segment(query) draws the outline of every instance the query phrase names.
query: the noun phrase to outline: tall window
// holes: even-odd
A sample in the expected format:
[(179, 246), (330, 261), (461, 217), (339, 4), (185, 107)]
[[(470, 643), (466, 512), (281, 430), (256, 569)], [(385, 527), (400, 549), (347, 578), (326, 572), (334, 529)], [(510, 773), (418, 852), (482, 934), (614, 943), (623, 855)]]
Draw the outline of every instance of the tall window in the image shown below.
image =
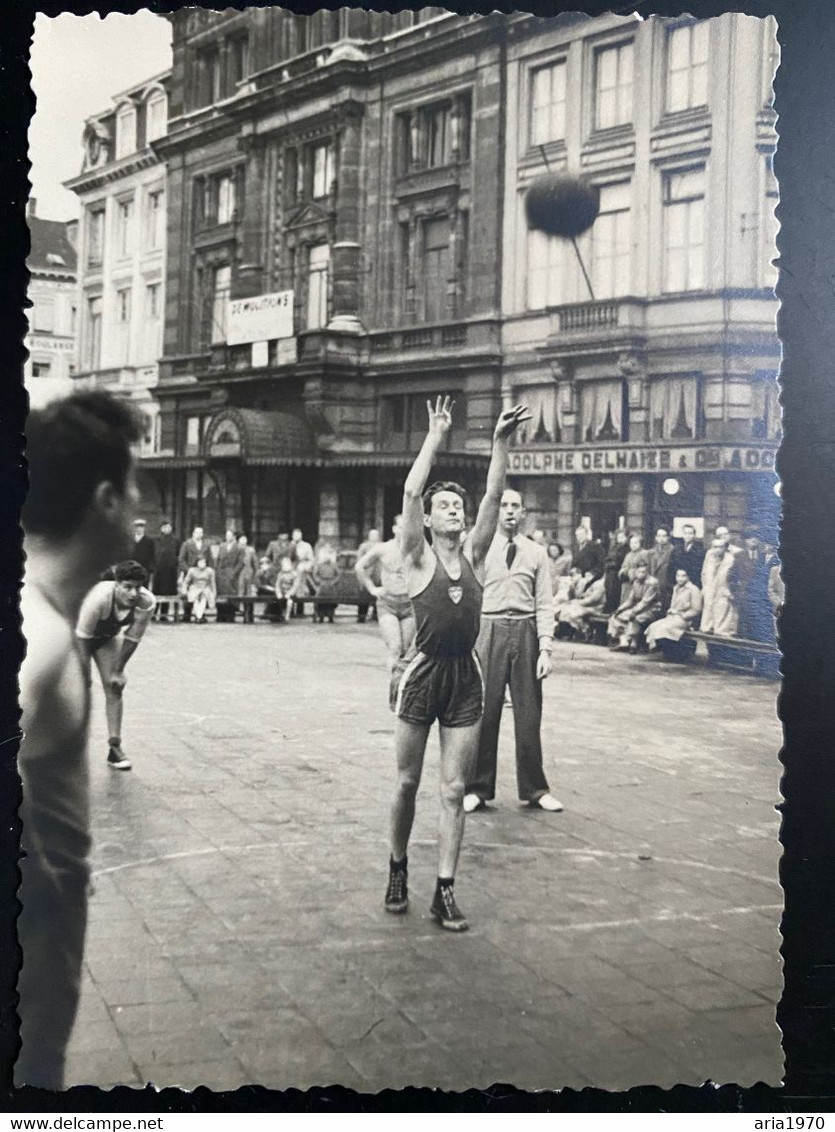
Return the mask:
[(432, 168), (439, 167), (447, 163), (449, 147), (450, 113), (450, 106), (439, 106), (427, 109), (424, 116), (425, 120), (426, 139), (425, 148), (425, 163), (427, 167)]
[(55, 305), (53, 300), (40, 299), (35, 301), (31, 318), (32, 327), (33, 331), (50, 332), (54, 332)]
[(147, 321), (153, 322), (159, 320), (161, 313), (161, 284), (158, 282), (146, 284), (145, 293), (145, 317)]
[(124, 106), (118, 110), (116, 117), (116, 158), (119, 159), (135, 152), (137, 147), (136, 130), (136, 110), (132, 107)]
[(581, 409), (581, 439), (589, 443), (611, 441), (627, 438), (623, 435), (624, 413), (624, 382), (620, 380), (583, 382), (580, 395)]
[(193, 455), (199, 453), (200, 441), (201, 423), (200, 418), (195, 416), (186, 419), (185, 452), (186, 455)]
[(436, 168), (470, 159), (471, 99), (469, 92), (464, 92), (449, 100), (420, 107), (415, 110), (398, 114), (395, 133), (397, 150), (396, 165), (398, 174), (406, 173), (415, 167)]
[(220, 101), (221, 96), (221, 72), (219, 50), (214, 47), (200, 53), (198, 60), (199, 94), (199, 105), (204, 106)]
[(650, 386), (650, 418), (651, 438), (677, 440), (696, 438), (699, 432), (699, 382), (697, 377), (672, 377), (651, 381)]
[(239, 83), (249, 76), (249, 39), (245, 34), (233, 38), (229, 41), (228, 52), (227, 91), (229, 95), (235, 94)]
[(156, 92), (149, 99), (146, 105), (146, 143), (149, 143), (165, 135), (167, 128), (167, 100), (165, 94), (161, 92)]
[(219, 225), (229, 223), (234, 219), (235, 207), (235, 179), (233, 175), (228, 174), (220, 177), (217, 183), (217, 221)]
[(231, 292), (231, 265), (223, 265), (214, 268), (212, 276), (211, 324), (209, 338), (211, 345), (226, 342), (227, 332), (228, 304)]
[(703, 289), (705, 285), (705, 228), (704, 223), (705, 167), (694, 168), (664, 174), (664, 233), (663, 288), (664, 292), (677, 292)]
[(148, 250), (156, 250), (162, 247), (165, 229), (164, 190), (160, 188), (152, 190), (147, 194), (146, 207), (145, 243)]
[(101, 207), (90, 210), (88, 224), (88, 264), (101, 263), (103, 257), (105, 208)]
[(129, 322), (130, 318), (131, 300), (131, 288), (124, 288), (117, 291), (117, 321), (123, 324)]
[(450, 271), (450, 226), (448, 217), (426, 220), (423, 226), (422, 282), (424, 319), (428, 322), (440, 321), (447, 317), (447, 290)]
[(328, 275), (330, 256), (330, 248), (327, 243), (309, 247), (308, 258), (308, 270), (307, 287), (308, 291), (307, 314), (307, 329), (313, 329), (324, 327), (328, 319)]
[(607, 298), (629, 294), (631, 286), (631, 182), (625, 181), (601, 187), (600, 192), (600, 214), (591, 231), (592, 251), (592, 274), (595, 297)]
[(701, 107), (707, 105), (708, 55), (708, 44), (709, 26), (705, 20), (670, 28), (667, 34), (667, 73), (666, 110), (672, 113), (695, 107)]
[(532, 310), (539, 310), (558, 305), (564, 300), (563, 282), (565, 277), (564, 242), (556, 237), (549, 237), (540, 231), (531, 229), (528, 234), (527, 309)]
[(631, 123), (633, 116), (633, 42), (629, 42), (598, 50), (595, 57), (595, 129), (605, 129)]
[(333, 147), (330, 141), (313, 147), (312, 154), (312, 195), (314, 199), (320, 199), (329, 195), (334, 177), (334, 158)]
[(87, 320), (88, 324), (87, 347), (87, 364), (92, 371), (100, 368), (101, 360), (102, 316), (102, 296), (88, 297), (87, 306)]
[(566, 98), (566, 73), (567, 69), (565, 60), (533, 70), (531, 76), (530, 131), (530, 145), (535, 146), (565, 138)]
[(127, 258), (133, 251), (133, 237), (134, 203), (133, 199), (125, 199), (117, 203), (117, 215), (116, 219), (117, 231), (117, 253), (120, 258)]

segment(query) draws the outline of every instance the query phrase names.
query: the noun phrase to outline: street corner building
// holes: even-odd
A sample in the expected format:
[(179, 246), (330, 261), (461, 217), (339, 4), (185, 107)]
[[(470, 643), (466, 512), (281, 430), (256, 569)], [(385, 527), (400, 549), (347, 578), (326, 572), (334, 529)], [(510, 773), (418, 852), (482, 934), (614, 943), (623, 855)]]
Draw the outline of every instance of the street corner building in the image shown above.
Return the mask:
[[(509, 469), (535, 523), (566, 544), (581, 521), (599, 538), (621, 525), (648, 536), (655, 526), (775, 524), (778, 508), (774, 462), (780, 434), (775, 284), (775, 118), (771, 99), (777, 52), (775, 22), (730, 13), (708, 21), (566, 14), (546, 20), (522, 14), (458, 15), (439, 8), (393, 14), (346, 8), (300, 16), (276, 7), (217, 12), (188, 8), (173, 14), (172, 71), (116, 98), (112, 110), (87, 122), (85, 169), (71, 184), (83, 200), (79, 256), (81, 380), (118, 387), (143, 403), (152, 423), (140, 456), (146, 513), (172, 516), (178, 529), (242, 526), (258, 544), (299, 524), (308, 534), (355, 546), (368, 526), (387, 526), (400, 506), (403, 479), (426, 430), (426, 399), (442, 392), (455, 397), (453, 425), (437, 474), (475, 488), (483, 482), (495, 415), (503, 405), (525, 400), (534, 417), (516, 438)], [(524, 215), (525, 188), (545, 168), (580, 172), (600, 188), (600, 216), (578, 243), (588, 282), (570, 243), (529, 230)]]

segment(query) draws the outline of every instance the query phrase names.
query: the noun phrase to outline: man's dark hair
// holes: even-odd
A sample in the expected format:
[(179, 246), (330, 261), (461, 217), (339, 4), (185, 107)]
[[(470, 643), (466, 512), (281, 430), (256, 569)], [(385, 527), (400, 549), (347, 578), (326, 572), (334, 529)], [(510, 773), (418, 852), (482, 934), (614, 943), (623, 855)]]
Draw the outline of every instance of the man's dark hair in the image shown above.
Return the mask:
[(69, 538), (82, 523), (98, 485), (110, 481), (118, 492), (124, 492), (132, 458), (130, 448), (142, 435), (140, 419), (132, 408), (101, 391), (88, 391), (78, 393), (30, 413), (26, 427), (26, 454), (29, 476), (28, 493), (22, 512), (23, 526), (27, 532), (59, 541)]
[(148, 582), (149, 576), (147, 570), (138, 562), (134, 560), (126, 560), (116, 565), (114, 569), (114, 577), (117, 582), (134, 582), (142, 586), (146, 586)]
[(431, 511), (433, 497), (440, 492), (445, 491), (454, 493), (460, 496), (466, 509), (468, 501), (468, 496), (466, 491), (459, 483), (452, 481), (436, 481), (430, 485), (425, 491), (422, 497), (424, 514), (429, 514)]

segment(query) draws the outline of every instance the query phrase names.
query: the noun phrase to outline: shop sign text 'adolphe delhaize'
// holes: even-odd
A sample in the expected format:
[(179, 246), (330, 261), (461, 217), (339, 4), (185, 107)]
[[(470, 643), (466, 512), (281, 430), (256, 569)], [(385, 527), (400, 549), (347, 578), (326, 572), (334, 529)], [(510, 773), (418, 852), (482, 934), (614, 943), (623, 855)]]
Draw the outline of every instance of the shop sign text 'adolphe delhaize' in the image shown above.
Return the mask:
[(508, 471), (512, 474), (548, 475), (596, 473), (698, 472), (753, 472), (774, 471), (777, 446), (706, 445), (657, 447), (653, 446), (627, 445), (602, 447), (517, 449), (511, 452)]

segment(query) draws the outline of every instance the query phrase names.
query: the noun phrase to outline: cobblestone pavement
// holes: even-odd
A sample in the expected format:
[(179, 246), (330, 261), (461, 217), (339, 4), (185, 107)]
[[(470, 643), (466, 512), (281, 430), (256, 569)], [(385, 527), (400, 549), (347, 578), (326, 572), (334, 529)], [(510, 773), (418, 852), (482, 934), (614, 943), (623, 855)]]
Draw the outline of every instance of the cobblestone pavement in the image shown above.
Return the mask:
[(773, 1012), (780, 992), (777, 814), (779, 773), (775, 683), (610, 653), (594, 646), (558, 645), (545, 705), (546, 770), (566, 812), (552, 815), (520, 806), (516, 798), (510, 717), (505, 720), (497, 801), (491, 810), (468, 817), (456, 893), (473, 926), (464, 937), (442, 933), (427, 916), (436, 872), (437, 737), (430, 739), (410, 858), (412, 905), (406, 917), (384, 914), (387, 815), (393, 781), (392, 718), (387, 709), (383, 651), (374, 626), (344, 620), (335, 626), (154, 625), (129, 667), (124, 741), (135, 767), (128, 775), (107, 770), (102, 693), (96, 688), (91, 746), (95, 877), (82, 1002), (68, 1058), (68, 1083), (209, 1086), (221, 1091), (254, 1081), (277, 1089), (340, 1083), (365, 1092), (416, 1084), (453, 1090), (507, 1081), (525, 1089), (715, 1082), (779, 1083), (783, 1061)]

